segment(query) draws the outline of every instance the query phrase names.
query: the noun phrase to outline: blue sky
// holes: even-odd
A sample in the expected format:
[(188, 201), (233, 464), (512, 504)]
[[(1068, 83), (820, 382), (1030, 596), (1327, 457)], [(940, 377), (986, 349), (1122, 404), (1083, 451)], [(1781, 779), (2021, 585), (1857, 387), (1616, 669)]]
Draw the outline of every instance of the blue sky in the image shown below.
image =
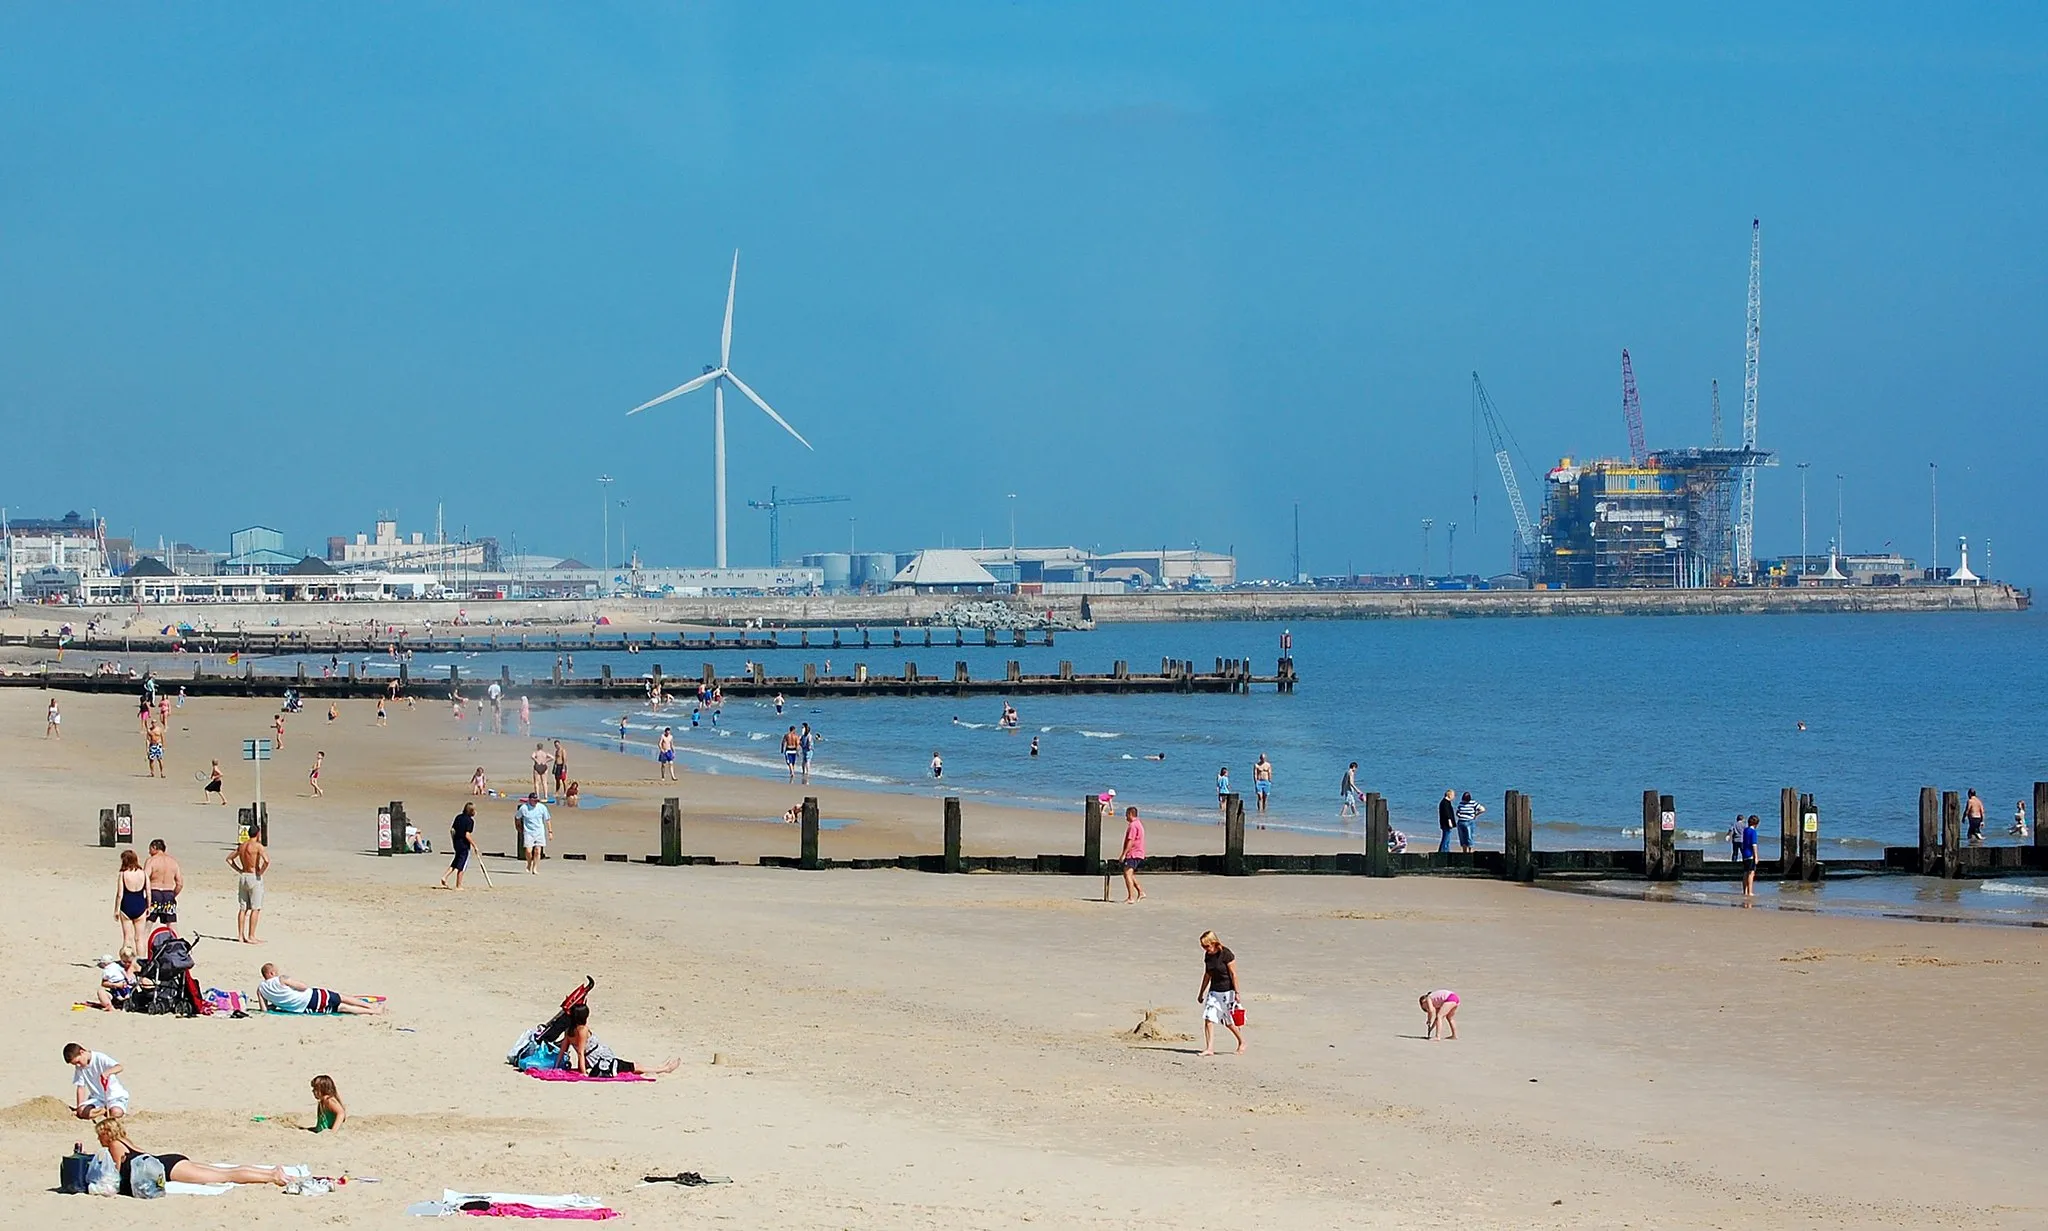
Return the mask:
[(714, 362), (727, 262), (743, 250), (732, 366), (818, 446), (808, 454), (752, 409), (729, 405), (732, 562), (765, 560), (767, 487), (854, 497), (787, 516), (784, 552), (1007, 542), (1010, 492), (1025, 542), (1235, 547), (1250, 574), (1285, 574), (1298, 499), (1307, 569), (1416, 569), (1422, 517), (1460, 522), (1460, 566), (1504, 568), (1509, 526), (1497, 479), (1483, 469), (1475, 530), (1469, 374), (1476, 367), (1532, 462), (1623, 451), (1618, 351), (1633, 353), (1651, 446), (1706, 442), (1713, 378), (1732, 432), (1739, 421), (1749, 218), (1765, 220), (1761, 443), (1787, 458), (1759, 489), (1759, 552), (1798, 549), (1797, 460), (1811, 461), (1813, 549), (1832, 534), (1834, 474), (1844, 473), (1848, 547), (1929, 553), (1928, 462), (1941, 464), (1943, 559), (1961, 534), (1993, 539), (1998, 574), (2039, 577), (2048, 308), (2048, 20), (2036, 5), (1569, 6), (1220, 6), (1015, 3), (972, 5), (14, 7), (0, 62), (0, 404), (16, 451), (0, 499), (17, 516), (98, 507), (115, 531), (223, 546), (232, 528), (263, 521), (312, 549), (388, 510), (421, 529), (444, 501), (450, 526), (595, 560), (603, 472), (643, 558), (710, 561), (710, 405), (700, 394), (628, 420), (622, 412)]

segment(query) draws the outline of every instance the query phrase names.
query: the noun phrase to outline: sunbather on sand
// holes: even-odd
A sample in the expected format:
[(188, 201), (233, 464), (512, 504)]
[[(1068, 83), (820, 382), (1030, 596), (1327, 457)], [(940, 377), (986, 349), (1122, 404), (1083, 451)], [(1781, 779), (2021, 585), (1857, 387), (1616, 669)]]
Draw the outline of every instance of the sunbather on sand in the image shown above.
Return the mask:
[(304, 1014), (338, 1013), (343, 1014), (374, 1015), (383, 1013), (383, 1007), (366, 999), (317, 988), (282, 974), (274, 963), (265, 963), (261, 969), (262, 980), (257, 993), (268, 1010)]
[[(283, 1167), (244, 1166), (224, 1167), (194, 1162), (182, 1154), (158, 1152), (153, 1155), (163, 1166), (166, 1180), (198, 1184), (271, 1184), (286, 1187), (289, 1179)], [(132, 1197), (131, 1170), (134, 1160), (143, 1153), (130, 1144), (121, 1118), (108, 1117), (97, 1124), (97, 1135), (100, 1145), (108, 1151), (120, 1177), (119, 1194)]]
[(632, 1062), (621, 1059), (593, 1035), (588, 1025), (590, 1014), (588, 1004), (578, 1003), (568, 1010), (570, 1024), (559, 1045), (564, 1069), (581, 1072), (590, 1077), (608, 1078), (623, 1074), (638, 1073), (657, 1075), (673, 1072), (680, 1066), (680, 1057), (672, 1058), (663, 1065), (652, 1069), (641, 1069)]

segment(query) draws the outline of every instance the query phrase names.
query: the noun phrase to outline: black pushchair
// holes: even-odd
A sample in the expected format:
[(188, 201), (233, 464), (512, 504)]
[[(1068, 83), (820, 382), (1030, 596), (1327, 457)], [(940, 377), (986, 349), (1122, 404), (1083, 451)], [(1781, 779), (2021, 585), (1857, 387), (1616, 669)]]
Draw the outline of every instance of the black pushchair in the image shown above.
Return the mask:
[(573, 990), (563, 1000), (558, 1011), (549, 1019), (523, 1035), (506, 1057), (508, 1065), (520, 1066), (542, 1048), (554, 1048), (569, 1027), (571, 1010), (584, 1003), (594, 986), (594, 977), (586, 976), (585, 983)]
[(193, 943), (180, 936), (169, 926), (160, 926), (152, 930), (146, 945), (147, 952), (138, 961), (138, 986), (128, 999), (129, 1010), (149, 1014), (172, 1014), (188, 1017), (210, 1012), (194, 975)]

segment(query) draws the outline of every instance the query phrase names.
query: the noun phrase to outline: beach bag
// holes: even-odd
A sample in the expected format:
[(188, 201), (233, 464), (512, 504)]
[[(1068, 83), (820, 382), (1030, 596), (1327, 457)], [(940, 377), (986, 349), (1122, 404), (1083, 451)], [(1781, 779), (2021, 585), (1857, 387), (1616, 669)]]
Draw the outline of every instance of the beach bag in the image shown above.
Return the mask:
[(129, 1171), (129, 1186), (132, 1196), (148, 1199), (159, 1198), (166, 1195), (166, 1169), (157, 1157), (138, 1153), (131, 1160)]
[(552, 1070), (561, 1068), (561, 1056), (558, 1048), (554, 1044), (539, 1043), (521, 1055), (515, 1064), (521, 1071)]
[(108, 1151), (102, 1149), (93, 1156), (88, 1167), (86, 1191), (92, 1195), (101, 1196), (116, 1196), (119, 1191), (119, 1173)]
[(64, 1194), (83, 1194), (89, 1191), (89, 1173), (94, 1157), (75, 1151), (60, 1161), (60, 1180), (59, 1191)]

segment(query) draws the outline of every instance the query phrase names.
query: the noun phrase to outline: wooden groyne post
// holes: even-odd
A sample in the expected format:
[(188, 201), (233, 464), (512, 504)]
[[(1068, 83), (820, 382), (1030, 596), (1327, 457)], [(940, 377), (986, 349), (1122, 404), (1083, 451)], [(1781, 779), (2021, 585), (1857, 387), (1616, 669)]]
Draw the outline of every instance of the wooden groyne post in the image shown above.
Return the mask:
[(962, 869), (962, 810), (960, 796), (947, 796), (943, 803), (944, 847), (942, 870), (946, 873), (959, 873)]
[(1925, 786), (1920, 789), (1918, 811), (1919, 831), (1918, 835), (1919, 871), (1921, 875), (1937, 875), (1940, 868), (1940, 819), (1938, 793), (1933, 786)]
[(1528, 884), (1534, 880), (1532, 805), (1530, 798), (1520, 791), (1508, 790), (1504, 802), (1504, 847), (1503, 878)]
[(1812, 794), (1801, 794), (1798, 801), (1801, 824), (1801, 849), (1799, 871), (1801, 881), (1815, 884), (1821, 878), (1818, 856), (1819, 826), (1819, 816)]
[(1781, 879), (1789, 879), (1797, 873), (1799, 865), (1800, 839), (1798, 792), (1795, 787), (1781, 787), (1780, 800), (1780, 850), (1779, 871)]
[(2042, 810), (2048, 807), (2048, 782), (2036, 781), (2033, 785), (2032, 843), (2037, 853), (2037, 859), (2042, 867), (2048, 867), (2048, 835), (2043, 835), (2041, 822)]
[(1083, 875), (1094, 875), (1102, 868), (1101, 846), (1103, 822), (1103, 812), (1101, 799), (1092, 793), (1084, 799)]
[(1241, 794), (1232, 791), (1224, 797), (1225, 842), (1224, 871), (1226, 876), (1244, 876), (1248, 874), (1245, 856), (1245, 816)]
[(679, 797), (668, 797), (662, 801), (659, 824), (660, 850), (659, 863), (663, 866), (680, 866), (683, 862), (682, 824)]
[(1394, 876), (1394, 862), (1388, 847), (1390, 832), (1389, 813), (1385, 799), (1375, 791), (1366, 795), (1364, 803), (1365, 827), (1364, 867), (1368, 877), (1387, 878)]
[(816, 870), (820, 867), (819, 856), (819, 804), (816, 797), (805, 797), (801, 809), (801, 828), (798, 867), (807, 870)]
[(108, 807), (99, 810), (99, 846), (112, 849), (117, 843), (117, 832), (114, 808)]
[(1677, 880), (1678, 866), (1675, 848), (1676, 815), (1674, 798), (1652, 789), (1643, 793), (1643, 836), (1645, 875), (1648, 880)]
[(1959, 878), (1962, 874), (1960, 853), (1961, 843), (1961, 797), (1954, 791), (1942, 792), (1942, 875), (1949, 879)]

